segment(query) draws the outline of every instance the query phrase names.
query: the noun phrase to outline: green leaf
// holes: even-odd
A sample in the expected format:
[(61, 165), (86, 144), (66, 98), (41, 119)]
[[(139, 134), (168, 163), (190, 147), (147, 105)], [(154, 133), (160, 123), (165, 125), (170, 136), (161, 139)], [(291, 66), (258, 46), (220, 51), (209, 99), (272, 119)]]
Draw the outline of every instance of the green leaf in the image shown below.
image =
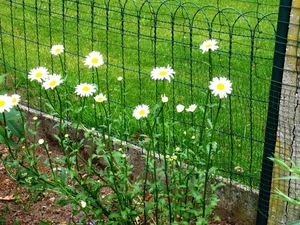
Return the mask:
[(59, 206), (64, 206), (69, 204), (73, 204), (75, 202), (71, 199), (64, 199), (65, 197), (66, 196), (62, 195), (54, 201), (56, 202), (54, 203), (61, 205)]
[[(0, 143), (2, 143), (6, 145), (8, 145), (8, 143), (5, 138), (6, 137), (1, 134), (0, 135)], [(1, 129), (3, 127), (0, 127), (0, 131)]]
[(18, 225), (20, 221), (19, 220), (15, 220), (13, 224), (14, 225)]
[(40, 221), (39, 225), (51, 225), (51, 223), (44, 221)]
[(5, 131), (3, 127), (1, 125), (0, 128), (0, 135), (4, 137), (5, 137)]
[[(19, 120), (21, 117), (21, 113), (17, 110), (15, 108), (11, 108), (9, 112), (5, 112), (5, 117), (6, 121), (11, 120)], [(3, 113), (1, 113), (0, 116), (0, 120), (4, 120), (3, 117)]]
[(0, 83), (2, 83), (6, 77), (8, 75), (6, 74), (1, 74), (0, 77)]
[(291, 180), (289, 179), (299, 180), (300, 178), (297, 176), (292, 175), (290, 176), (286, 176), (278, 178), (273, 178), (273, 180)]
[(66, 186), (67, 182), (66, 169), (63, 167), (61, 167), (60, 176), (60, 181), (62, 185), (63, 183), (63, 186)]
[(296, 220), (298, 221), (295, 221), (291, 223), (287, 224), (290, 225), (299, 225), (300, 224), (300, 220)]
[(7, 122), (7, 126), (14, 136), (18, 137), (19, 138), (23, 138), (24, 136), (23, 130), (22, 129), (20, 125), (14, 120), (8, 120)]
[(120, 218), (121, 217), (119, 212), (113, 212), (107, 217), (110, 219), (116, 218)]
[(14, 142), (14, 141), (10, 139), (8, 142), (9, 146), (13, 148), (14, 149), (19, 149), (19, 148), (18, 144)]

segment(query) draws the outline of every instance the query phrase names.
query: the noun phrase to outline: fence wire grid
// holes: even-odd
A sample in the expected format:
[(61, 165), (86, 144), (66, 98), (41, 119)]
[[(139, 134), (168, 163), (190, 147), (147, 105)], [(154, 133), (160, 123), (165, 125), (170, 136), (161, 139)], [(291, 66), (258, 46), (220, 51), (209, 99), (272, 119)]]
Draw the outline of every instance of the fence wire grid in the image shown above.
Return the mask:
[[(203, 91), (207, 90), (209, 82), (214, 76), (225, 76), (233, 82), (233, 92), (227, 101), (219, 123), (219, 137), (217, 141), (222, 151), (216, 163), (221, 175), (245, 185), (252, 191), (260, 186), (269, 101), (279, 4), (279, 0), (242, 0), (229, 2), (224, 0), (204, 1), (111, 1), (45, 0), (41, 1), (33, 0), (0, 0), (0, 73), (8, 75), (4, 90), (22, 94), (23, 103), (38, 110), (48, 112), (47, 106), (43, 104), (43, 93), (40, 87), (31, 83), (28, 79), (28, 71), (39, 66), (47, 67), (51, 73), (60, 73), (57, 68), (61, 68), (60, 62), (50, 54), (50, 47), (56, 44), (62, 44), (66, 50), (62, 56), (63, 67), (69, 77), (64, 85), (73, 92), (74, 85), (84, 82), (98, 82), (98, 88), (108, 96), (109, 109), (118, 112), (123, 108), (132, 110), (135, 105), (147, 101), (151, 107), (159, 102), (161, 94), (169, 96), (171, 112), (168, 119), (177, 121), (185, 126), (194, 123), (201, 125), (190, 116), (183, 119), (176, 116), (176, 104), (204, 105)], [(175, 78), (161, 93), (161, 87), (156, 83), (149, 83), (150, 73), (153, 67), (170, 66), (176, 71)], [(82, 64), (86, 55), (93, 50), (101, 52), (106, 63), (91, 75), (90, 70)], [(208, 67), (209, 54), (203, 54), (199, 48), (202, 42), (209, 39), (216, 39), (220, 48), (211, 56), (212, 68)], [(124, 130), (128, 130), (129, 135), (124, 138), (134, 141), (135, 135), (140, 131), (138, 127), (132, 127), (129, 122), (122, 125)], [(97, 119), (93, 110), (83, 118), (83, 123), (91, 127), (97, 127)], [(291, 113), (298, 109), (298, 103), (286, 97), (284, 101), (291, 101), (285, 109)], [(285, 131), (284, 124), (294, 116), (279, 117), (279, 125)], [(269, 218), (277, 222), (281, 221), (269, 211)], [(126, 95), (115, 94), (121, 88)], [(282, 143), (279, 148), (284, 149), (289, 148)], [(288, 96), (296, 96), (293, 89)], [(118, 77), (122, 77), (122, 83), (118, 82)]]

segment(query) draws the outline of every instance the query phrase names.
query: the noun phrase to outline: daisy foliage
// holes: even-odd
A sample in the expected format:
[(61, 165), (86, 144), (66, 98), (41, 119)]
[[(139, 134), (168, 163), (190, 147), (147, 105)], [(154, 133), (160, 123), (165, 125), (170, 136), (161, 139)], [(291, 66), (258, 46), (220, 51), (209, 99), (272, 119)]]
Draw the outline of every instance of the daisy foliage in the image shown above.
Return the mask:
[(83, 97), (87, 97), (92, 95), (94, 95), (92, 94), (96, 92), (96, 85), (92, 84), (84, 83), (77, 85), (75, 88), (75, 92), (78, 96)]
[(42, 85), (45, 90), (51, 88), (53, 90), (55, 87), (60, 85), (63, 81), (61, 75), (55, 74), (51, 75), (49, 75), (45, 80)]
[(146, 118), (150, 112), (149, 110), (149, 106), (144, 104), (140, 105), (136, 106), (136, 107), (133, 112), (133, 117), (134, 117), (138, 120), (142, 118)]
[(209, 52), (207, 51), (211, 50), (213, 51), (218, 49), (219, 47), (217, 45), (217, 41), (216, 41), (212, 39), (213, 40), (208, 40), (203, 42), (200, 46), (200, 48), (202, 51), (202, 53)]
[(47, 68), (43, 67), (36, 67), (38, 68), (31, 69), (28, 76), (28, 80), (29, 78), (31, 82), (32, 81), (36, 80), (41, 83), (42, 82), (47, 78), (49, 74)]
[(58, 55), (64, 52), (64, 46), (59, 44), (57, 45), (53, 45), (50, 51), (51, 54), (54, 55)]
[(89, 68), (96, 67), (98, 67), (104, 64), (104, 62), (102, 54), (99, 53), (101, 52), (93, 51), (87, 56), (86, 57), (84, 61), (84, 65), (89, 66)]
[(210, 81), (209, 89), (211, 90), (213, 95), (215, 96), (219, 95), (220, 98), (226, 98), (228, 94), (231, 94), (232, 90), (232, 85), (231, 81), (224, 77), (220, 77), (220, 78), (215, 77), (212, 81)]
[(165, 79), (169, 81), (170, 82), (172, 77), (173, 79), (174, 77), (175, 72), (169, 65), (166, 67), (157, 67), (152, 70), (150, 75), (153, 80), (163, 80)]

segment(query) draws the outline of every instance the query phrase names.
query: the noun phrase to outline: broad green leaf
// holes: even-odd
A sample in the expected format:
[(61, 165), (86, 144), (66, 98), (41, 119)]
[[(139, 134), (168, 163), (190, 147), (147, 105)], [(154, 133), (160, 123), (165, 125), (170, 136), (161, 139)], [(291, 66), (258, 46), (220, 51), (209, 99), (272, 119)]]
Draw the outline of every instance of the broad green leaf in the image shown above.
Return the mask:
[(16, 121), (12, 120), (8, 120), (7, 122), (7, 126), (14, 136), (15, 136), (19, 138), (23, 138), (24, 136), (24, 135), (23, 131), (21, 127)]
[(11, 138), (8, 142), (10, 147), (11, 147), (15, 149), (19, 149), (19, 147), (17, 143), (15, 143)]
[(300, 220), (296, 220), (298, 221), (295, 221), (291, 223), (287, 224), (290, 225), (299, 225), (300, 224)]
[(51, 223), (44, 221), (40, 221), (39, 225), (51, 225)]
[(1, 74), (0, 77), (0, 83), (2, 83), (7, 75), (8, 74)]
[(5, 137), (5, 132), (4, 128), (0, 126), (0, 143), (2, 143), (6, 145), (8, 145), (8, 143)]
[(63, 183), (63, 186), (66, 186), (67, 182), (66, 169), (63, 167), (61, 167), (60, 174), (60, 181), (62, 185)]

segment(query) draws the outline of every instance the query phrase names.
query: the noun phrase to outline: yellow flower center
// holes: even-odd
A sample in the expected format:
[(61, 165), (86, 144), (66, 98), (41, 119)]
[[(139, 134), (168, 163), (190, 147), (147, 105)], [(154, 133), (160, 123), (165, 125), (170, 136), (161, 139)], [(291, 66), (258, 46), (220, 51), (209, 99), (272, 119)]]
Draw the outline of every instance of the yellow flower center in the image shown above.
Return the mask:
[(17, 98), (12, 98), (12, 103), (16, 103), (17, 102)]
[(219, 83), (217, 86), (217, 89), (221, 91), (225, 89), (225, 85), (223, 83)]
[(61, 52), (60, 48), (59, 48), (55, 49), (56, 54), (57, 53), (60, 53)]
[(90, 87), (86, 86), (81, 89), (85, 92), (88, 92), (90, 89)]
[(102, 102), (103, 100), (103, 98), (102, 97), (98, 97), (98, 102)]
[(98, 58), (94, 58), (91, 60), (92, 64), (94, 64), (98, 63), (99, 59)]
[(207, 49), (212, 47), (212, 44), (210, 43), (209, 42), (206, 46)]
[(53, 87), (56, 85), (57, 81), (55, 80), (54, 80), (50, 82), (50, 86)]
[(43, 73), (41, 72), (37, 72), (36, 75), (37, 79), (38, 78), (42, 77)]
[(6, 102), (4, 100), (0, 100), (0, 107), (3, 107), (4, 106)]
[(159, 72), (159, 75), (162, 76), (166, 76), (167, 75), (167, 71), (163, 70)]
[(147, 112), (143, 109), (141, 110), (140, 110), (139, 114), (142, 115), (143, 115)]

